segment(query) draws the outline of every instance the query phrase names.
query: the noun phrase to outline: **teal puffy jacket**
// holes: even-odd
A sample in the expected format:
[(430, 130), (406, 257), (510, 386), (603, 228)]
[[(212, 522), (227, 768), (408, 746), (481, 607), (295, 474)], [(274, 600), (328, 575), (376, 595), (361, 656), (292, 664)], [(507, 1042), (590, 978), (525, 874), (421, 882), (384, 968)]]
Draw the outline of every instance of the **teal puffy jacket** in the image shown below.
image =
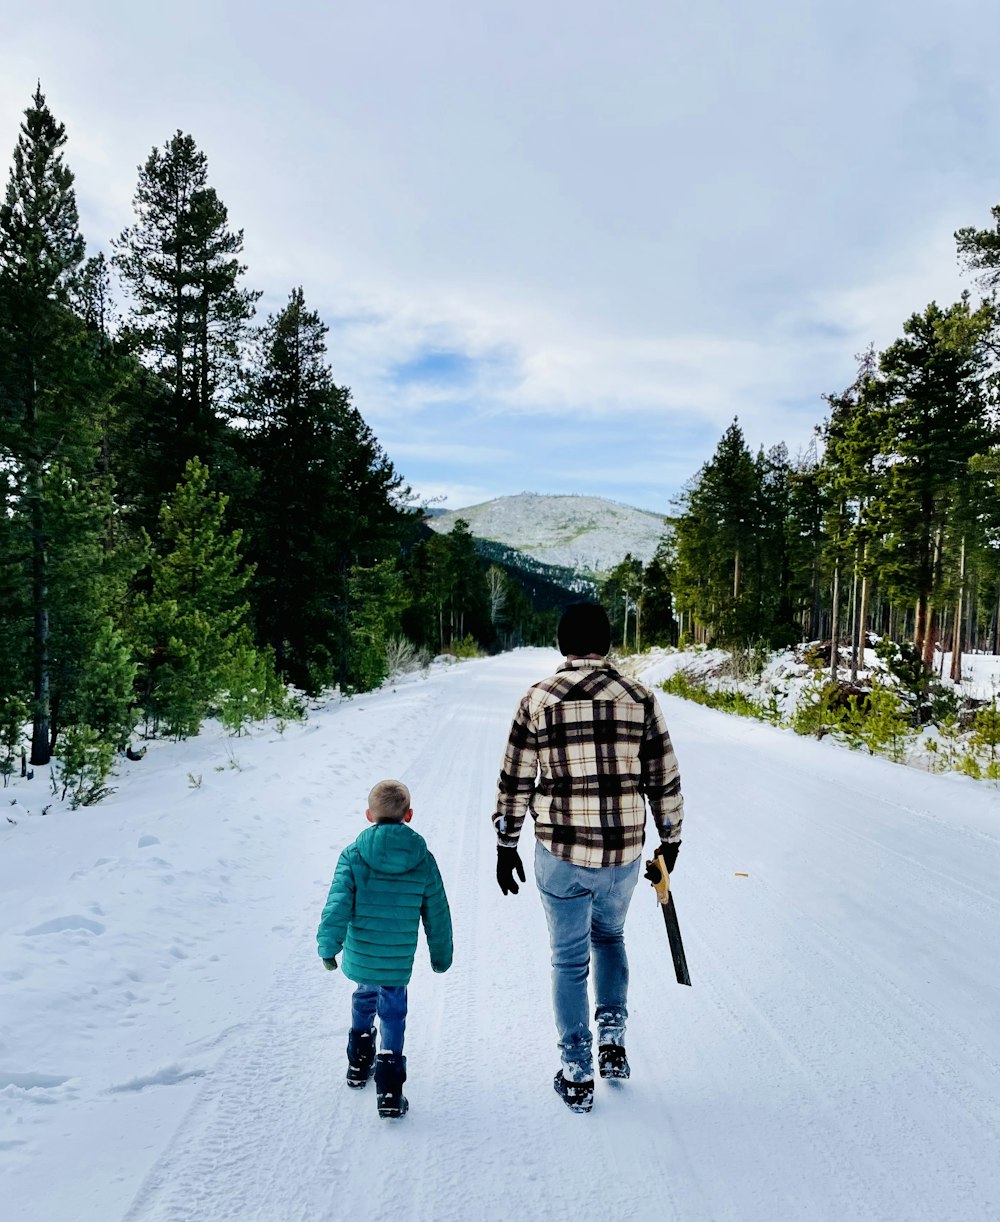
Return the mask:
[(372, 825), (341, 853), (317, 934), (319, 956), (329, 960), (344, 951), (340, 966), (347, 978), (359, 983), (388, 986), (405, 986), (411, 978), (420, 921), (424, 924), (433, 971), (444, 972), (451, 966), (453, 954), (451, 918), (442, 880), (435, 860), (422, 837), (404, 824), (384, 823)]

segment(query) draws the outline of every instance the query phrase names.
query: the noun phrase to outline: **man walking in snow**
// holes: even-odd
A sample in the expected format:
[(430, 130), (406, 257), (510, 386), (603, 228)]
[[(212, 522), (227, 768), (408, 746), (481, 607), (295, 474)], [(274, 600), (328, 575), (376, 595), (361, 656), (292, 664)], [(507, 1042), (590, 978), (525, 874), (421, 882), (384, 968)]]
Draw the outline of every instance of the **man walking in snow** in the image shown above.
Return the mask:
[(494, 823), (497, 831), (497, 880), (504, 894), (516, 894), (526, 875), (516, 847), (525, 817), (530, 811), (535, 823), (535, 876), (548, 924), (552, 955), (553, 1002), (562, 1066), (553, 1085), (570, 1110), (587, 1113), (593, 1105), (594, 1074), (587, 981), (593, 957), (599, 1070), (602, 1078), (628, 1078), (630, 1070), (624, 1046), (629, 974), (622, 930), (638, 875), (645, 833), (645, 800), (650, 805), (668, 872), (673, 869), (678, 854), (683, 808), (677, 764), (664, 720), (651, 690), (621, 674), (607, 660), (611, 642), (611, 627), (603, 607), (580, 603), (569, 607), (558, 624), (558, 644), (566, 660), (555, 674), (528, 689), (514, 716), (499, 779)]

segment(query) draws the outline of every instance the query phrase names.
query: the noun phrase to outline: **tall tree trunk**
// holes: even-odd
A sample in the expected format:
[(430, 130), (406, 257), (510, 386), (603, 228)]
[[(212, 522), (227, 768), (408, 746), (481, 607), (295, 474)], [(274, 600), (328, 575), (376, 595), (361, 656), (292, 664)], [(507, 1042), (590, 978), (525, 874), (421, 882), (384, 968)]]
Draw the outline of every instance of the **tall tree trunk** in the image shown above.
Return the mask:
[(839, 620), (839, 588), (840, 566), (838, 559), (834, 568), (832, 591), (830, 677), (832, 681), (836, 682), (838, 678), (838, 636), (840, 627)]
[(941, 613), (931, 606), (927, 606), (925, 616), (925, 627), (923, 645), (921, 652), (921, 658), (927, 673), (933, 672), (935, 660), (935, 646), (941, 633), (942, 626), (941, 619)]
[(962, 654), (963, 648), (963, 620), (966, 573), (966, 540), (964, 534), (961, 541), (959, 582), (958, 593), (954, 613), (952, 640), (952, 652), (950, 678), (958, 684), (961, 680)]
[(921, 653), (924, 664), (928, 671), (932, 671), (934, 666), (934, 646), (941, 629), (940, 614), (936, 617), (930, 603), (931, 596), (938, 583), (942, 557), (942, 528), (939, 524), (935, 534), (930, 569), (925, 590), (920, 592), (925, 604), (925, 628)]
[(915, 648), (922, 658), (924, 657), (925, 640), (928, 634), (928, 602), (926, 594), (921, 593), (918, 597), (914, 614), (914, 631), (913, 636)]
[[(861, 626), (861, 666), (864, 671), (864, 651), (868, 643), (868, 597), (870, 592), (867, 571), (861, 574), (861, 606), (858, 610), (858, 622)], [(868, 549), (866, 544), (866, 553)]]
[(741, 560), (740, 551), (738, 547), (735, 552), (734, 567), (733, 597), (736, 601), (740, 596), (741, 576)]
[(992, 652), (995, 654), (1000, 654), (1000, 581), (998, 581), (997, 588), (997, 598), (993, 622), (992, 645)]
[(850, 603), (851, 627), (851, 658), (850, 677), (852, 682), (856, 682), (858, 673), (858, 653), (859, 643), (858, 620), (858, 598), (859, 558), (856, 548), (853, 569), (852, 587)]
[(32, 458), (28, 474), (28, 485), (31, 508), (32, 542), (33, 660), (32, 743), (30, 761), (32, 765), (47, 765), (51, 757), (50, 734), (50, 697), (48, 575), (42, 494), (42, 475), (39, 464)]

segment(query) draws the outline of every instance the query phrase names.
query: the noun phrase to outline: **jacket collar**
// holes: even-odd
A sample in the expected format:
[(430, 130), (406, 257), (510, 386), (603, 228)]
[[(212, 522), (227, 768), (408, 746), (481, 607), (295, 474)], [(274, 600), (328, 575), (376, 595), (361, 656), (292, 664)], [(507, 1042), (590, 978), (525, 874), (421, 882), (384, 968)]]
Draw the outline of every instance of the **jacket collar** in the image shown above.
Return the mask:
[(557, 673), (577, 671), (596, 670), (602, 670), (615, 671), (607, 657), (597, 659), (591, 658), (583, 658), (565, 659), (562, 665), (558, 667)]

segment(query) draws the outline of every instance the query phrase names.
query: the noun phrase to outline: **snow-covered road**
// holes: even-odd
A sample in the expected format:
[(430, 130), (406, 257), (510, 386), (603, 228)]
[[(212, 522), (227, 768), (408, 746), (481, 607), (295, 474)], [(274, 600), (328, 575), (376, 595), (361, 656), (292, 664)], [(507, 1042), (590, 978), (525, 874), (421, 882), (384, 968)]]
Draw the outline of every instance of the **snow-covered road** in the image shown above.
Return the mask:
[[(995, 790), (958, 777), (933, 777), (664, 697), (686, 794), (688, 824), (674, 886), (694, 987), (677, 987), (653, 893), (640, 886), (626, 928), (632, 968), (629, 1083), (599, 1085), (593, 1113), (570, 1115), (550, 1088), (557, 1061), (550, 1011), (546, 931), (533, 882), (507, 899), (496, 889), (490, 809), (503, 742), (518, 695), (559, 660), (537, 649), (452, 667), (314, 714), (308, 725), (227, 742), (208, 733), (188, 745), (157, 745), (102, 808), (37, 817), (47, 794), (12, 793), (30, 814), (0, 832), (0, 1202), (13, 1222), (331, 1222), (335, 1220), (666, 1219), (681, 1222), (921, 1222), (994, 1222), (1000, 1208), (1000, 801)], [(386, 774), (405, 780), (448, 889), (456, 930), (455, 968), (434, 977), (420, 948), (407, 1030), (410, 1113), (402, 1122), (379, 1121), (372, 1091), (351, 1092), (343, 1085), (349, 982), (321, 970), (313, 932), (339, 850), (361, 829), (367, 787)]]

